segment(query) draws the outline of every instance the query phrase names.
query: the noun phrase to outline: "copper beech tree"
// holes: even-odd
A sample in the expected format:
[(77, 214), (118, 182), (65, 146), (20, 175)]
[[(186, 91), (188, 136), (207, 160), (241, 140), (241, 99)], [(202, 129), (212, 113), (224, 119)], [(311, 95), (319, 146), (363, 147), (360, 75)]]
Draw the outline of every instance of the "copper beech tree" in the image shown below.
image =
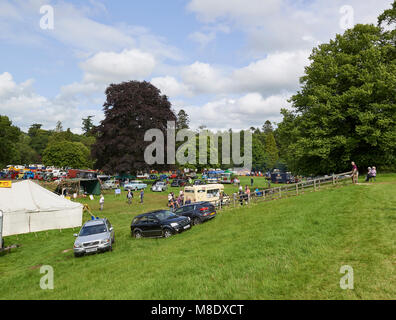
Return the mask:
[[(149, 168), (144, 159), (144, 153), (145, 149), (151, 142), (144, 141), (145, 132), (150, 129), (160, 129), (166, 135), (167, 121), (176, 121), (176, 116), (167, 97), (161, 94), (160, 90), (148, 82), (131, 81), (118, 84), (111, 84), (106, 90), (107, 99), (103, 106), (105, 118), (95, 129), (97, 139), (95, 143), (92, 147), (92, 155), (96, 162), (95, 167), (109, 173), (135, 173)], [(164, 164), (160, 164), (149, 167), (162, 170), (167, 168), (166, 159)]]

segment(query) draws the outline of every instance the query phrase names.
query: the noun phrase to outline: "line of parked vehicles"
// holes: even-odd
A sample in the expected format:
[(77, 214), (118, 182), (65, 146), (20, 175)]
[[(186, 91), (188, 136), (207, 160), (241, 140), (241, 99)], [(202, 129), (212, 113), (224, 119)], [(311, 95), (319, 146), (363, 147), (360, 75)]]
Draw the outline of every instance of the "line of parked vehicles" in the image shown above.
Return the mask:
[[(141, 214), (133, 218), (130, 227), (131, 236), (137, 239), (145, 237), (153, 238), (154, 237), (162, 237), (167, 238), (175, 234), (191, 229), (191, 227), (212, 219), (217, 216), (216, 209), (214, 205), (208, 202), (203, 201), (195, 203), (186, 204), (174, 210), (156, 210)], [(96, 218), (86, 222), (82, 227), (79, 233), (74, 235), (76, 238), (73, 248), (75, 257), (79, 257), (86, 254), (109, 251), (113, 251), (113, 245), (115, 242), (115, 231), (108, 218)]]

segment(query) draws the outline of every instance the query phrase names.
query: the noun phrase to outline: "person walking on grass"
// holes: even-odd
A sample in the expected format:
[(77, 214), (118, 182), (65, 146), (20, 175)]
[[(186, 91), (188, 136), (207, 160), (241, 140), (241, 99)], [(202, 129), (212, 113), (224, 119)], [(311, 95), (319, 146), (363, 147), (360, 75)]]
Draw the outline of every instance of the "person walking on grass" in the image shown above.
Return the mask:
[(100, 211), (103, 211), (104, 203), (104, 197), (101, 193), (99, 202), (100, 206)]
[(127, 197), (128, 204), (131, 205), (132, 203), (133, 196), (133, 192), (130, 190), (128, 190)]
[(143, 188), (140, 193), (140, 203), (143, 204), (144, 192)]

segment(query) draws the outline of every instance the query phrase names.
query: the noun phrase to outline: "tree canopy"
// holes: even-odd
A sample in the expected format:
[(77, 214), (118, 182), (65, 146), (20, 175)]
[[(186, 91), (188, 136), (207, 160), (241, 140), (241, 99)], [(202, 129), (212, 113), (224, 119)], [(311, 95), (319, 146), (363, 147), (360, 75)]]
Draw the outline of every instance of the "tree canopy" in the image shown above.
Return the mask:
[(305, 74), (301, 79), (302, 89), (291, 98), (292, 111), (283, 110), (283, 121), (278, 125), (277, 134), (282, 144), (281, 149), (289, 164), (295, 171), (309, 174), (326, 173), (346, 170), (350, 168), (350, 162), (354, 161), (361, 167), (387, 165), (394, 165), (396, 158), (396, 54), (393, 35), (380, 27), (372, 25), (357, 25), (352, 29), (347, 30), (343, 35), (337, 35), (335, 39), (314, 49), (310, 57), (311, 64), (305, 69)]
[[(112, 84), (106, 90), (106, 94), (107, 98), (104, 104), (104, 110), (105, 118), (96, 129), (97, 139), (96, 143), (92, 147), (92, 156), (97, 159), (96, 163), (96, 167), (107, 172), (117, 172), (121, 173), (130, 172), (134, 172), (148, 168), (148, 164), (144, 161), (144, 153), (146, 146), (151, 143), (144, 141), (145, 132), (150, 129), (160, 129), (166, 136), (166, 131), (167, 121), (176, 121), (176, 116), (172, 110), (170, 103), (165, 95), (161, 95), (160, 90), (148, 82), (131, 81), (118, 84)], [(164, 166), (159, 165), (158, 168), (164, 168)]]
[(62, 167), (81, 168), (88, 168), (92, 166), (92, 164), (90, 161), (90, 153), (89, 149), (80, 142), (73, 142), (65, 140), (61, 140), (49, 144), (44, 151), (42, 160), (45, 165), (50, 166)]

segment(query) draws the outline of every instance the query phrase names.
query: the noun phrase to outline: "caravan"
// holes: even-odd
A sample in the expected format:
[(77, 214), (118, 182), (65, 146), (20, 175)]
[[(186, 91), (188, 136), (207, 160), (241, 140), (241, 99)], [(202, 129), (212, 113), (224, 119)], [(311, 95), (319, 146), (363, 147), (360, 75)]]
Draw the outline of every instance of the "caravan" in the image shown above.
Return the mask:
[(189, 203), (201, 202), (204, 201), (209, 202), (215, 205), (219, 204), (222, 199), (222, 203), (229, 201), (229, 197), (224, 194), (224, 186), (221, 184), (211, 184), (209, 185), (202, 185), (186, 186), (184, 189), (184, 197), (183, 202), (184, 204)]

